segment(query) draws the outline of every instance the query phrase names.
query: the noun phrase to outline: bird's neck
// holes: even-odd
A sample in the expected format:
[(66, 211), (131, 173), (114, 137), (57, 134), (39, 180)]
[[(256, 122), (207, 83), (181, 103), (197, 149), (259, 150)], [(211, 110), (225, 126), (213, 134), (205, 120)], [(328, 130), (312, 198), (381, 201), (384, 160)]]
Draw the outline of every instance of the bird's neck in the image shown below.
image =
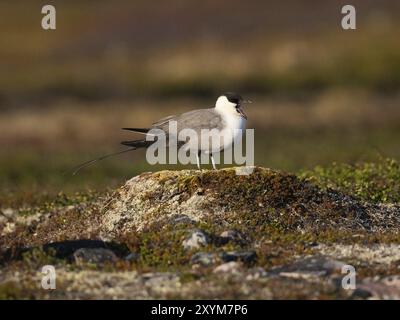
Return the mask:
[(243, 129), (245, 126), (246, 121), (247, 120), (242, 117), (236, 112), (231, 112), (228, 110), (215, 108), (215, 109), (220, 115), (225, 124), (225, 128), (228, 129)]

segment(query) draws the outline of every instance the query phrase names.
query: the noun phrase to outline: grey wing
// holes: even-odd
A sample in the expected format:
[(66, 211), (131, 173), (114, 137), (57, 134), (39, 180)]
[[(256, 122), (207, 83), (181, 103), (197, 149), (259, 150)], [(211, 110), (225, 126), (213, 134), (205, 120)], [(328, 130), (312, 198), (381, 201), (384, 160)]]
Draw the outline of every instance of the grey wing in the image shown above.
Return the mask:
[(168, 124), (169, 121), (177, 117), (174, 115), (170, 115), (172, 116), (168, 116), (161, 119), (153, 123), (152, 126), (156, 128), (160, 128), (166, 124)]
[[(191, 129), (195, 131), (200, 138), (202, 129), (215, 129), (222, 130), (223, 126), (224, 126), (222, 117), (216, 112), (214, 108), (209, 109), (203, 109), (195, 110), (182, 114), (178, 116), (170, 116), (162, 119), (153, 124), (153, 128), (160, 129), (166, 133), (168, 137), (175, 134), (169, 131), (170, 121), (177, 121), (177, 133), (184, 129)], [(183, 144), (189, 141), (185, 139), (181, 141), (178, 138), (178, 148)]]
[[(201, 129), (215, 129), (222, 130), (224, 126), (224, 122), (221, 116), (216, 112), (214, 108), (208, 109), (201, 109), (192, 111), (182, 114), (178, 116), (171, 116), (160, 120), (152, 126), (154, 128), (161, 129), (167, 134), (168, 139), (182, 131), (184, 129), (191, 129), (196, 132), (198, 137), (202, 136)], [(190, 141), (186, 135), (181, 138), (175, 137), (178, 141), (178, 148)], [(177, 121), (177, 132), (175, 133), (169, 131), (170, 121)]]
[(178, 126), (181, 126), (183, 130), (183, 128), (190, 128), (195, 130), (208, 129), (217, 129), (221, 130), (223, 126), (222, 122), (222, 118), (219, 113), (217, 113), (213, 107), (209, 109), (205, 109), (195, 110), (184, 114), (180, 116), (180, 124), (178, 121)]
[(194, 110), (183, 114), (179, 116), (168, 119), (160, 125), (156, 126), (158, 127), (167, 132), (168, 132), (168, 127), (171, 120), (177, 121), (177, 128), (178, 132), (184, 129), (192, 129), (199, 133), (203, 129), (213, 129), (215, 128), (221, 130), (223, 125), (221, 116), (216, 112), (214, 108), (204, 109)]

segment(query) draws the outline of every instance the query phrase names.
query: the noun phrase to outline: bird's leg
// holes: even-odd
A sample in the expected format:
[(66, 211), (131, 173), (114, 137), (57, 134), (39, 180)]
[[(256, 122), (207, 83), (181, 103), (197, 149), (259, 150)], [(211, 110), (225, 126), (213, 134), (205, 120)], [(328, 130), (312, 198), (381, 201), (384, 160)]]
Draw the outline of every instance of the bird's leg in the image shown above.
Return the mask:
[(202, 170), (201, 169), (200, 163), (201, 151), (198, 151), (196, 155), (197, 164), (198, 170)]
[(212, 153), (210, 153), (211, 160), (212, 164), (214, 170), (218, 170), (217, 169), (214, 158)]

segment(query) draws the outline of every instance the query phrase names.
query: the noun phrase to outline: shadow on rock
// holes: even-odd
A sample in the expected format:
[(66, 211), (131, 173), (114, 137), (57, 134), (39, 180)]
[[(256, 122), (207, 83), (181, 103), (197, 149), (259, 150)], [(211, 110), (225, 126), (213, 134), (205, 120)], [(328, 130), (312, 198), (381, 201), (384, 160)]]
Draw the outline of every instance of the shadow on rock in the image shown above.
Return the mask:
[[(51, 255), (58, 259), (64, 259), (71, 263), (76, 260), (76, 255), (83, 259), (90, 261), (94, 259), (96, 262), (103, 259), (101, 258), (106, 256), (106, 260), (115, 260), (114, 258), (123, 258), (131, 253), (130, 252), (126, 245), (115, 242), (106, 242), (99, 240), (82, 239), (78, 240), (69, 240), (45, 244), (41, 246), (9, 248), (3, 254), (1, 260), (2, 264), (16, 260), (21, 260), (26, 253), (34, 252), (34, 250), (43, 250), (44, 253)], [(113, 256), (113, 259), (108, 258)]]

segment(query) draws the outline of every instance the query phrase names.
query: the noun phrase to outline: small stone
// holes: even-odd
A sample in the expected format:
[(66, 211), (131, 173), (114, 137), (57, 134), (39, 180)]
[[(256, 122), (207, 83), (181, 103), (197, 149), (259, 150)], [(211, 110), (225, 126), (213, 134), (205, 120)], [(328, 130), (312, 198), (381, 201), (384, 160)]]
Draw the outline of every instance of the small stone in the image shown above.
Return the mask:
[(253, 280), (262, 278), (267, 276), (269, 274), (261, 267), (256, 267), (249, 270), (248, 271), (246, 276), (246, 280)]
[(305, 247), (310, 248), (317, 247), (319, 244), (317, 242), (313, 241), (311, 242), (307, 242), (305, 245)]
[(132, 262), (137, 262), (140, 258), (140, 254), (135, 252), (133, 252), (129, 253), (124, 259), (127, 261)]
[(322, 267), (330, 273), (336, 273), (334, 272), (340, 273), (342, 272), (342, 268), (346, 265), (344, 262), (336, 260), (331, 259), (327, 259), (323, 264)]
[(400, 299), (400, 276), (395, 275), (376, 279), (370, 278), (364, 278), (361, 282), (357, 284), (357, 288), (352, 295), (353, 298), (368, 298), (375, 299), (396, 300)]
[(2, 234), (3, 235), (4, 235), (14, 232), (16, 228), (16, 224), (12, 222), (6, 222), (6, 223), (3, 229)]
[(244, 238), (243, 234), (235, 230), (228, 230), (223, 232), (222, 232), (219, 237), (222, 244), (227, 244), (225, 243), (231, 242), (242, 245), (246, 243), (245, 236)]
[(196, 252), (191, 258), (191, 263), (194, 264), (199, 264), (203, 266), (207, 266), (214, 265), (217, 261), (218, 259), (216, 254), (214, 253), (200, 252)]
[(239, 273), (241, 268), (241, 264), (239, 262), (235, 261), (231, 261), (220, 265), (216, 267), (213, 271), (215, 273)]
[(356, 288), (353, 293), (352, 292), (351, 298), (356, 299), (367, 299), (371, 297), (372, 297), (372, 293), (368, 290), (361, 288)]
[(180, 278), (177, 273), (169, 272), (151, 272), (147, 273), (143, 273), (140, 278), (144, 286), (153, 290), (157, 292), (164, 291), (168, 291), (173, 288), (176, 288), (180, 286), (180, 281), (179, 283)]
[(326, 275), (327, 274), (323, 271), (301, 271), (297, 272), (281, 272), (278, 274), (282, 277), (296, 279), (304, 279), (306, 280), (317, 279), (321, 277)]
[(256, 252), (251, 250), (252, 251), (236, 251), (224, 252), (220, 254), (220, 256), (221, 260), (226, 262), (237, 261), (241, 261), (247, 264), (251, 263), (256, 261), (257, 257)]
[(236, 175), (251, 175), (253, 171), (254, 171), (256, 167), (254, 166), (242, 166), (240, 167), (236, 167), (235, 169)]
[(302, 278), (306, 279), (311, 278), (326, 276), (335, 273), (340, 273), (345, 263), (341, 261), (335, 260), (328, 257), (319, 255), (315, 255), (298, 259), (298, 260), (290, 264), (274, 268), (270, 273), (273, 274), (277, 274), (281, 276), (295, 278)]
[(73, 257), (75, 261), (78, 265), (81, 265), (87, 263), (98, 264), (102, 264), (108, 262), (115, 262), (117, 259), (116, 255), (111, 250), (102, 248), (82, 248), (77, 250), (73, 253)]
[(184, 248), (184, 249), (188, 250), (200, 248), (202, 246), (206, 246), (209, 242), (209, 238), (207, 234), (201, 230), (195, 230), (184, 240), (182, 244)]
[(12, 218), (13, 214), (14, 216), (15, 210), (11, 208), (6, 208), (1, 210), (2, 215), (3, 215), (7, 218)]
[(193, 224), (195, 221), (188, 216), (183, 214), (178, 214), (180, 215), (174, 215), (171, 219), (170, 223), (174, 224), (172, 225), (183, 224)]

